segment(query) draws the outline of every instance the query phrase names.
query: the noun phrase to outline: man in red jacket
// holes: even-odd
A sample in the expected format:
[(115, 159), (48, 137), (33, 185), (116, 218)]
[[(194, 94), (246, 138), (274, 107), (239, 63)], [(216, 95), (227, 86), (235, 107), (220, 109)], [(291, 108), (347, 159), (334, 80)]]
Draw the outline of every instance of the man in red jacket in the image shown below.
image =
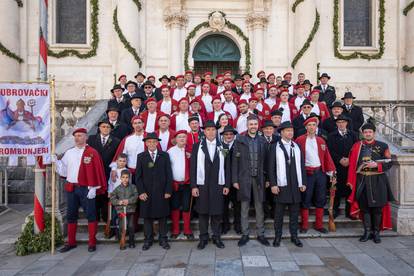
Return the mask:
[(309, 208), (313, 202), (316, 208), (315, 215), (315, 222), (314, 229), (322, 233), (326, 233), (328, 232), (323, 226), (324, 207), (326, 203), (326, 194), (327, 190), (326, 179), (327, 181), (326, 175), (328, 175), (332, 178), (336, 169), (334, 163), (328, 150), (327, 144), (323, 138), (317, 136), (316, 132), (318, 121), (316, 117), (309, 117), (304, 123), (307, 133), (297, 138), (296, 143), (299, 145), (304, 156), (305, 164), (305, 168), (307, 176), (307, 188), (303, 196), (301, 214), (302, 220), (300, 232), (302, 233), (306, 233), (308, 229)]

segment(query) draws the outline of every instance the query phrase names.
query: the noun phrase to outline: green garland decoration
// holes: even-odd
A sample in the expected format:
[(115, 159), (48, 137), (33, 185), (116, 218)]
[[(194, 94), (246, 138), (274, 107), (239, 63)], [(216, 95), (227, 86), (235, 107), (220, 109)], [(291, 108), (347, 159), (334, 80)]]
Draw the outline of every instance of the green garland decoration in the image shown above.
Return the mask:
[(23, 1), (21, 0), (15, 0), (16, 4), (17, 2), (18, 7), (23, 7)]
[(91, 25), (92, 41), (91, 46), (92, 46), (91, 50), (86, 53), (82, 53), (77, 50), (71, 49), (66, 49), (62, 51), (58, 52), (53, 51), (48, 48), (48, 55), (57, 58), (62, 58), (70, 56), (75, 56), (81, 59), (85, 59), (90, 58), (94, 56), (96, 56), (99, 42), (98, 26), (99, 22), (98, 18), (99, 14), (99, 4), (98, 0), (90, 0), (90, 4), (92, 8), (91, 19)]
[(317, 68), (316, 74), (317, 76), (317, 84), (319, 85), (320, 80), (319, 82), (320, 74), (320, 62), (318, 62), (316, 66)]
[(315, 19), (312, 30), (308, 37), (306, 41), (299, 52), (297, 53), (292, 62), (291, 65), (292, 68), (296, 68), (295, 67), (297, 63), (307, 50), (310, 46), (310, 45), (313, 40), (315, 35), (319, 28), (320, 22), (320, 15), (317, 9), (315, 9), (315, 15), (316, 13)]
[(138, 11), (141, 11), (142, 7), (141, 2), (138, 0), (133, 0), (133, 1), (136, 5), (138, 9)]
[(5, 55), (13, 59), (14, 59), (20, 64), (24, 62), (24, 60), (15, 53), (6, 48), (0, 41), (0, 52)]
[[(246, 57), (245, 66), (245, 71), (250, 71), (251, 61), (250, 44), (249, 39), (238, 26), (225, 19), (225, 25), (230, 29), (236, 32), (238, 36), (240, 36), (245, 42), (245, 53)], [(209, 21), (206, 21), (201, 23), (194, 27), (194, 28), (187, 36), (185, 42), (184, 60), (184, 64), (185, 70), (190, 70), (188, 61), (190, 49), (190, 40), (194, 38), (196, 34), (200, 29), (209, 27)], [(223, 16), (224, 18), (226, 13), (219, 11)], [(214, 11), (209, 14), (209, 18), (216, 11)]]
[[(45, 213), (44, 220), (45, 218), (45, 228), (44, 232), (37, 234), (34, 233), (34, 219), (32, 215), (27, 218), (27, 222), (20, 236), (15, 244), (16, 254), (18, 256), (23, 256), (36, 253), (48, 251), (51, 249), (51, 216), (49, 213)], [(55, 223), (55, 245), (58, 246), (63, 244), (63, 236), (59, 224), (59, 222), (56, 218)]]
[(208, 14), (208, 18), (210, 18), (211, 17), (213, 13), (218, 12), (222, 14), (223, 18), (227, 17), (226, 16), (226, 14), (222, 11), (213, 11)]
[(403, 9), (403, 13), (406, 17), (408, 13), (414, 6), (414, 1), (412, 1)]
[(374, 54), (369, 54), (363, 53), (359, 51), (356, 51), (351, 54), (347, 55), (343, 55), (339, 50), (340, 41), (339, 38), (339, 0), (334, 0), (334, 15), (333, 19), (334, 41), (334, 54), (336, 58), (346, 60), (356, 59), (358, 58), (370, 60), (373, 59), (379, 59), (383, 56), (385, 48), (384, 34), (385, 18), (385, 0), (379, 0), (379, 11), (380, 15), (379, 20), (379, 42), (378, 40), (379, 47), (379, 51)]
[(296, 9), (297, 6), (305, 0), (296, 0), (293, 4), (291, 10), (292, 8), (292, 12), (295, 13)]
[[(137, 52), (135, 48), (131, 46), (131, 45), (126, 38), (119, 26), (119, 25), (117, 17), (117, 8), (119, 7), (116, 7), (113, 14), (113, 22), (114, 28), (120, 40), (126, 49), (134, 58), (140, 67), (142, 66), (142, 61)], [(139, 6), (138, 9), (139, 10), (140, 10)]]
[(403, 69), (404, 72), (410, 73), (414, 73), (414, 66), (411, 67), (407, 65), (404, 65), (402, 69)]

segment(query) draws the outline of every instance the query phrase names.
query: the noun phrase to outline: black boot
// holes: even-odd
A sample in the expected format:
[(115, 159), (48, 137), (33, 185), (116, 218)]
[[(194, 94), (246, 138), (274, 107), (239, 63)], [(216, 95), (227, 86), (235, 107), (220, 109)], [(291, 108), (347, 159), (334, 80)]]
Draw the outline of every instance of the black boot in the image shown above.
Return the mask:
[(364, 213), (363, 216), (363, 222), (364, 232), (362, 236), (360, 237), (359, 241), (361, 242), (365, 242), (372, 238), (371, 231), (371, 217), (369, 213)]
[(380, 232), (380, 227), (382, 219), (382, 214), (380, 213), (375, 213), (373, 216), (373, 223), (372, 221), (374, 228), (373, 235), (373, 239), (374, 243), (381, 243)]
[(280, 247), (281, 239), (281, 234), (280, 236), (278, 235), (277, 234), (273, 242), (273, 246), (276, 247)]

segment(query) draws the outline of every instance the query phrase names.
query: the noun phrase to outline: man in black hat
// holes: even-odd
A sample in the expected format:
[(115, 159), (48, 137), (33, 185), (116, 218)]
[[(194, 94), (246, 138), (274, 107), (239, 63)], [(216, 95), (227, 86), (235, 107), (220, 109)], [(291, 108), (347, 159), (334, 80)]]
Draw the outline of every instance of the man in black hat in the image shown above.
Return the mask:
[(283, 219), (286, 207), (288, 208), (289, 220), (289, 227), (292, 243), (299, 247), (303, 246), (302, 242), (298, 239), (298, 221), (301, 199), (301, 192), (306, 191), (306, 176), (303, 158), (299, 146), (292, 140), (294, 132), (293, 126), (289, 121), (285, 121), (278, 129), (281, 135), (281, 139), (276, 143), (271, 145), (268, 161), (268, 173), (272, 194), (274, 195), (275, 209), (274, 218), (275, 238), (272, 246), (279, 247), (281, 242), (283, 223)]
[(139, 92), (143, 92), (143, 87), (146, 76), (141, 72), (139, 72), (133, 77), (135, 78), (137, 82), (136, 83), (136, 90), (137, 94)]
[(158, 220), (159, 230), (159, 245), (166, 250), (170, 249), (167, 236), (167, 218), (170, 213), (170, 199), (172, 192), (172, 185), (173, 181), (172, 170), (169, 155), (165, 152), (158, 149), (158, 144), (160, 140), (154, 132), (147, 135), (143, 140), (147, 149), (138, 155), (135, 176), (135, 183), (137, 186), (140, 202), (140, 215), (144, 220), (144, 232), (145, 240), (142, 248), (144, 251), (149, 249), (153, 243), (153, 224), (154, 220)]
[(302, 103), (300, 107), (300, 115), (299, 115), (294, 119), (292, 123), (294, 128), (294, 138), (298, 137), (306, 132), (306, 130), (303, 124), (308, 117), (310, 116), (313, 105), (312, 104), (308, 99), (305, 99)]
[(381, 228), (386, 229), (392, 228), (391, 219), (391, 212), (389, 202), (394, 201), (387, 175), (384, 173), (392, 167), (391, 155), (387, 144), (379, 141), (375, 140), (375, 133), (376, 129), (374, 125), (370, 123), (366, 123), (361, 127), (364, 140), (353, 145), (349, 158), (348, 183), (351, 188), (351, 194), (348, 199), (351, 206), (351, 215), (357, 219), (362, 211), (363, 215), (363, 220), (364, 232), (359, 241), (365, 242), (372, 238), (375, 243), (381, 243), (380, 232)]
[(323, 73), (319, 78), (321, 84), (313, 88), (316, 89), (320, 91), (319, 101), (321, 102), (325, 102), (329, 108), (336, 99), (336, 92), (335, 87), (332, 86), (328, 84), (328, 82), (331, 78), (327, 73)]
[[(111, 123), (107, 120), (103, 120), (98, 123), (98, 130), (96, 135), (89, 136), (87, 140), (87, 144), (96, 150), (99, 154), (103, 162), (104, 169), (105, 173), (106, 181), (109, 179), (111, 170), (109, 166), (113, 159), (119, 144), (120, 140), (115, 136), (111, 135), (111, 131), (113, 127)], [(95, 200), (96, 206), (96, 210), (97, 222), (101, 219), (106, 222), (108, 213), (107, 214), (108, 196), (106, 192), (103, 194), (97, 195)]]
[(151, 81), (147, 81), (143, 84), (143, 88), (144, 94), (143, 92), (144, 100), (144, 101), (150, 98), (154, 98), (158, 101), (162, 99), (162, 95), (157, 97), (157, 96), (154, 90), (155, 86)]
[(343, 108), (344, 110), (344, 114), (348, 116), (351, 120), (353, 124), (352, 125), (353, 130), (357, 132), (359, 132), (360, 128), (364, 122), (363, 112), (361, 107), (355, 105), (354, 102), (355, 97), (353, 96), (352, 92), (346, 92), (342, 98), (344, 102)]
[(271, 120), (274, 126), (274, 135), (279, 136), (280, 136), (280, 134), (277, 130), (277, 129), (281, 124), (283, 114), (283, 110), (278, 109), (274, 109), (276, 110), (271, 111)]
[[(310, 118), (315, 117), (317, 120), (316, 136), (323, 138), (326, 142), (328, 138), (328, 134), (321, 126), (321, 121), (320, 116), (319, 116), (315, 113), (311, 112), (307, 118)], [(297, 130), (299, 131), (295, 132), (295, 139), (304, 134), (306, 134), (306, 128), (304, 127), (299, 129)]]
[(170, 79), (169, 79), (167, 75), (163, 75), (160, 79), (159, 77), (159, 83), (160, 81), (161, 85), (155, 89), (155, 94), (156, 98), (158, 98), (162, 99), (163, 96), (162, 95), (161, 87), (165, 86), (169, 86)]
[(251, 81), (252, 75), (248, 72), (244, 72), (242, 75), (243, 80), (244, 82), (248, 82), (250, 83), (250, 87), (252, 93), (253, 92), (253, 88), (254, 86), (252, 82)]
[(359, 139), (358, 134), (348, 127), (350, 119), (343, 114), (341, 114), (335, 119), (336, 129), (328, 135), (328, 139), (327, 143), (330, 153), (335, 165), (337, 173), (337, 182), (336, 186), (337, 188), (335, 196), (334, 207), (334, 217), (336, 218), (339, 214), (339, 210), (341, 198), (345, 198), (346, 207), (345, 210), (345, 215), (349, 217), (349, 212), (350, 208), (349, 204), (346, 199), (347, 199), (350, 193), (350, 189), (347, 185), (347, 180), (349, 164), (349, 154), (352, 147)]
[[(331, 116), (328, 118), (323, 122), (321, 127), (325, 130), (326, 130), (328, 134), (336, 130), (337, 128), (336, 120), (342, 113), (343, 115), (343, 107), (341, 102), (340, 101), (336, 101), (332, 104), (331, 109)], [(351, 126), (350, 121), (347, 126), (349, 129)]]
[(124, 100), (127, 107), (129, 107), (131, 106), (130, 99), (131, 99), (133, 95), (137, 94), (136, 89), (137, 85), (136, 82), (132, 81), (128, 81), (125, 86), (126, 86), (127, 92), (128, 93), (124, 93)]
[(131, 121), (132, 117), (138, 115), (144, 110), (144, 106), (142, 103), (144, 102), (144, 98), (142, 94), (140, 93), (136, 93), (130, 98), (129, 99), (130, 103), (130, 107), (126, 109), (123, 110), (121, 114), (121, 121), (127, 125), (130, 132), (131, 131), (132, 131)]
[(232, 87), (232, 92), (233, 92), (240, 96), (243, 92), (242, 83), (243, 85), (243, 79), (240, 75), (236, 75), (234, 79), (235, 84), (233, 88)]
[(199, 216), (200, 241), (197, 248), (201, 250), (205, 248), (209, 241), (208, 226), (210, 220), (211, 229), (213, 233), (212, 239), (217, 248), (221, 248), (225, 247), (221, 239), (221, 231), (220, 227), (224, 206), (224, 197), (229, 194), (230, 181), (229, 172), (225, 170), (226, 166), (226, 152), (221, 142), (217, 137), (217, 130), (214, 121), (207, 121), (204, 126), (205, 139), (195, 144), (192, 149), (190, 171), (190, 179), (192, 190), (192, 196), (197, 198), (195, 208)]
[(126, 124), (120, 120), (120, 113), (118, 109), (114, 107), (109, 107), (106, 112), (108, 120), (111, 124), (113, 128), (112, 129), (111, 134), (121, 140), (125, 137), (130, 133), (130, 130)]
[(238, 198), (241, 202), (241, 216), (242, 236), (238, 243), (239, 247), (248, 244), (250, 231), (249, 228), (249, 212), (251, 199), (253, 199), (255, 208), (257, 232), (257, 240), (262, 244), (266, 246), (270, 245), (265, 237), (263, 203), (265, 199), (265, 163), (267, 151), (266, 139), (258, 134), (259, 120), (256, 115), (251, 114), (247, 118), (247, 133), (244, 135), (239, 135), (235, 141), (234, 150), (232, 160), (232, 179), (233, 187), (238, 190)]
[[(237, 200), (237, 191), (234, 187), (230, 187), (230, 192), (225, 198), (223, 216), (222, 230), (222, 234), (226, 234), (230, 229), (229, 203), (231, 202), (233, 207), (233, 226), (236, 233), (241, 234), (240, 209), (240, 201)], [(231, 160), (233, 152), (233, 148), (235, 137), (236, 139), (237, 131), (230, 125), (226, 125), (221, 135), (221, 139), (224, 149), (227, 150), (226, 158), (227, 160), (225, 169), (228, 174), (231, 174)]]
[(123, 88), (120, 86), (122, 85), (115, 84), (111, 90), (111, 92), (112, 98), (108, 101), (107, 108), (111, 108), (112, 107), (116, 108), (121, 111), (126, 108), (128, 107), (128, 106), (124, 99), (123, 92)]

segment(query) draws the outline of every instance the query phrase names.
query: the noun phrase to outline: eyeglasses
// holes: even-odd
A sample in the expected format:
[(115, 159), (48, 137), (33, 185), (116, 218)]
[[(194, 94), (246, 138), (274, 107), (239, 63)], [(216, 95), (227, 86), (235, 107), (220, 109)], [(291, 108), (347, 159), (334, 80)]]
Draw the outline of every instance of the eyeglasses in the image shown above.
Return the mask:
[(152, 89), (152, 87), (150, 86), (145, 86), (144, 89)]
[(313, 107), (309, 106), (304, 106), (301, 108), (305, 109), (309, 109)]

